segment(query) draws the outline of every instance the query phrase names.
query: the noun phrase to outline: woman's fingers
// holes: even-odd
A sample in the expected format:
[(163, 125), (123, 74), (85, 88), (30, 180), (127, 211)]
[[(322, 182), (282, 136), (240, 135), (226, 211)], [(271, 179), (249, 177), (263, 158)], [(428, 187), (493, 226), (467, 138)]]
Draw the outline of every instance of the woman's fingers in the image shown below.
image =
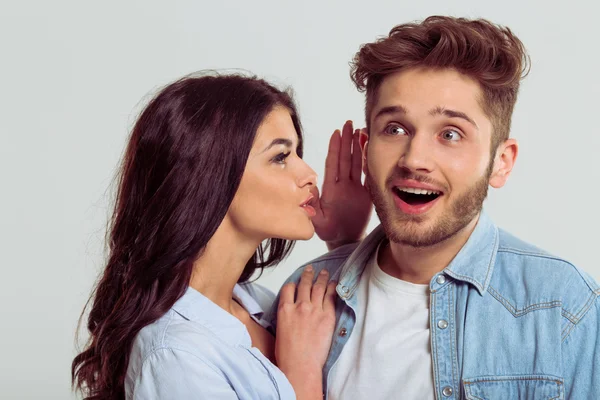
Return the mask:
[(325, 294), (323, 300), (323, 309), (326, 313), (330, 313), (335, 316), (335, 307), (336, 289), (337, 283), (334, 281), (330, 281), (327, 285)]
[(322, 306), (323, 302), (323, 298), (325, 294), (328, 282), (329, 274), (327, 270), (323, 269), (319, 273), (317, 278), (312, 288), (311, 299), (312, 303), (316, 306)]
[(352, 166), (352, 152), (353, 126), (352, 121), (347, 121), (342, 128), (341, 147), (339, 158), (339, 180), (348, 180), (350, 177), (350, 173)]
[(330, 139), (328, 150), (325, 163), (324, 187), (335, 185), (338, 179), (339, 175), (339, 163), (341, 144), (341, 134), (339, 130), (335, 130)]
[(351, 180), (361, 183), (362, 171), (362, 153), (360, 145), (360, 140), (361, 130), (357, 129), (354, 133), (352, 141), (352, 154), (351, 169), (350, 176)]
[(280, 295), (279, 303), (280, 305), (285, 304), (293, 304), (295, 300), (295, 295), (296, 287), (295, 283), (291, 282), (286, 284), (281, 288)]
[[(311, 264), (305, 268), (297, 285), (291, 282), (283, 286), (280, 292), (280, 298), (279, 302), (280, 306), (284, 304), (296, 304), (304, 302), (310, 303), (318, 309), (329, 311), (334, 309), (336, 281), (329, 281), (329, 273), (325, 268), (318, 273), (316, 280), (314, 278), (314, 270)], [(325, 310), (326, 306), (329, 310)]]
[(296, 301), (299, 302), (311, 302), (311, 290), (313, 282), (314, 275), (314, 271), (312, 265), (308, 265), (302, 273), (300, 281), (298, 285), (298, 291)]

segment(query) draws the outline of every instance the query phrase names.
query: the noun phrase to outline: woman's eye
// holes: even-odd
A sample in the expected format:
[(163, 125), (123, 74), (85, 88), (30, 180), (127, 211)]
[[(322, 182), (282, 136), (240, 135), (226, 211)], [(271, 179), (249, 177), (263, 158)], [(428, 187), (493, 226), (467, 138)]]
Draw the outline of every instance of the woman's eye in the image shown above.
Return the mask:
[(394, 136), (407, 135), (408, 133), (402, 126), (396, 125), (388, 125), (385, 129), (385, 133), (389, 135)]
[(442, 138), (447, 141), (459, 141), (462, 137), (459, 132), (455, 130), (450, 129), (443, 132), (442, 133)]
[(286, 153), (281, 153), (276, 156), (272, 159), (272, 162), (280, 164), (284, 164), (285, 163), (285, 159), (290, 155), (290, 152)]

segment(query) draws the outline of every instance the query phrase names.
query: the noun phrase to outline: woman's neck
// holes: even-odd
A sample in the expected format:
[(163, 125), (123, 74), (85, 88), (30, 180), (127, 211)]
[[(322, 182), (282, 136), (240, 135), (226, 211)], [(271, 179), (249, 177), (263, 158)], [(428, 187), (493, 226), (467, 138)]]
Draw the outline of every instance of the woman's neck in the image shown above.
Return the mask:
[(241, 275), (248, 261), (253, 255), (261, 242), (257, 240), (252, 240), (245, 237), (230, 224), (226, 217), (206, 246), (200, 256), (195, 262), (189, 285), (201, 293), (224, 310), (233, 314), (233, 307), (232, 302), (233, 290)]
[(197, 290), (210, 300), (242, 322), (246, 327), (251, 338), (253, 347), (257, 348), (275, 364), (274, 339), (262, 326), (255, 322), (244, 307), (233, 299), (233, 290), (241, 275), (248, 261), (252, 256), (261, 242), (257, 240), (253, 241), (243, 237), (239, 232), (231, 227), (225, 219), (195, 263), (190, 283), (191, 287)]

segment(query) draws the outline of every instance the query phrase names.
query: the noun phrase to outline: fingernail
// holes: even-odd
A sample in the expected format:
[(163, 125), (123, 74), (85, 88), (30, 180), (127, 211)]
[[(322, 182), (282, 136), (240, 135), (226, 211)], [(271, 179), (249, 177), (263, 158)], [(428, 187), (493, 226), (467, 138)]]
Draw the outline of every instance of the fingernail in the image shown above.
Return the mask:
[(313, 268), (312, 265), (310, 265), (306, 267), (305, 270), (305, 271), (310, 272), (312, 272)]
[(323, 269), (322, 269), (319, 274), (321, 275), (325, 275), (329, 272), (327, 270)]

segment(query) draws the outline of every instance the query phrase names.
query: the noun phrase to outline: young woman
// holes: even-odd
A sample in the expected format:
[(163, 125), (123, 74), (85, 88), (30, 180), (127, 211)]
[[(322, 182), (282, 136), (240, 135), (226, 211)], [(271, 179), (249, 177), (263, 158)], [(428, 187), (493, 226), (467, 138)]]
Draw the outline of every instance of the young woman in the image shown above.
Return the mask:
[(315, 278), (309, 270), (297, 288), (288, 285), (281, 294), (277, 343), (260, 316), (273, 298), (262, 287), (246, 283), (256, 271), (279, 262), (290, 252), (294, 240), (310, 239), (315, 232), (310, 218), (316, 214), (311, 204), (318, 196), (315, 173), (302, 159), (302, 132), (296, 109), (290, 96), (260, 79), (233, 75), (184, 78), (164, 88), (144, 109), (133, 129), (124, 158), (109, 238), (110, 252), (107, 266), (90, 300), (92, 304), (87, 325), (91, 337), (88, 346), (72, 362), (73, 383), (89, 399), (289, 399), (322, 399), (321, 372), (328, 351), (335, 322), (333, 301), (335, 286), (324, 273)]

